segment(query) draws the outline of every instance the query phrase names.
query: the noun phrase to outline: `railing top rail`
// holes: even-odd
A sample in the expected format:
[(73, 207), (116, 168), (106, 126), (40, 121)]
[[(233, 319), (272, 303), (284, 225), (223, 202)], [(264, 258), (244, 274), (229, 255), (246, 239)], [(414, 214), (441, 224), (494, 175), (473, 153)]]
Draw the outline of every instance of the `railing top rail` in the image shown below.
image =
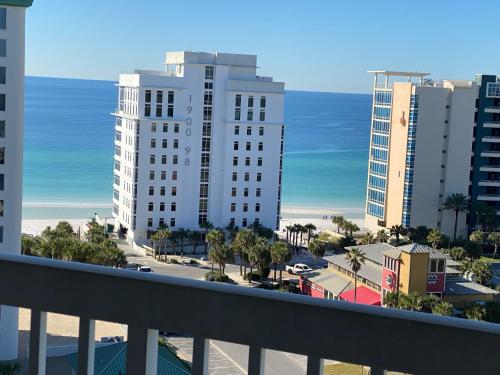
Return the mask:
[[(31, 257), (1, 254), (0, 259), (0, 303), (4, 304), (164, 330), (265, 348), (388, 368), (394, 370), (430, 374), (441, 374), (456, 368), (457, 374), (478, 370), (478, 363), (486, 369), (497, 360), (490, 352), (500, 340), (500, 325), (391, 309), (360, 305), (308, 297), (181, 278), (139, 273), (91, 265)], [(302, 339), (297, 339), (297, 329), (311, 333)], [(456, 356), (463, 351), (468, 356)]]

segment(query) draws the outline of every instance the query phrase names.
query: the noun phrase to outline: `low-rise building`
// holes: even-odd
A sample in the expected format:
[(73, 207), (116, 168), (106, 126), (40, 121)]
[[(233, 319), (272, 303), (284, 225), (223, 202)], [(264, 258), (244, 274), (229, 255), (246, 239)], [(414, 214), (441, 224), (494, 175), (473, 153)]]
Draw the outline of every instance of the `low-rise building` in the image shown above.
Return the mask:
[[(456, 262), (440, 251), (424, 245), (416, 244), (405, 245), (396, 247), (385, 243), (357, 246), (365, 254), (366, 260), (357, 274), (358, 287), (357, 292), (357, 302), (371, 305), (383, 303), (384, 298), (388, 292), (400, 292), (405, 294), (416, 293), (420, 295), (431, 294), (458, 307), (466, 307), (476, 301), (492, 301), (497, 298), (498, 292), (462, 276), (461, 272), (455, 268), (461, 263)], [(328, 262), (328, 269), (312, 272), (301, 277), (300, 286), (302, 293), (321, 298), (329, 298), (353, 301), (354, 287), (354, 275), (344, 253), (324, 257)]]

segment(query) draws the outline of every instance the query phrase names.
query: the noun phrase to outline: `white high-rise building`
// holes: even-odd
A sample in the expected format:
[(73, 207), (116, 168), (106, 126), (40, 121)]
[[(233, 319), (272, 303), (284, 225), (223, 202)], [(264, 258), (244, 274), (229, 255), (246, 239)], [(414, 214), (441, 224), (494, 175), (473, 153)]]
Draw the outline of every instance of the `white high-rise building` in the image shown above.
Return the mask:
[(218, 227), (224, 227), (233, 222), (239, 227), (245, 227), (255, 222), (274, 229), (279, 228), (284, 127), (284, 83), (273, 82), (272, 78), (257, 76), (257, 56), (251, 55), (188, 52), (167, 52), (165, 71), (136, 71), (132, 74), (119, 75), (119, 107), (116, 112), (116, 124), (113, 211), (117, 230), (127, 233), (127, 238), (137, 244), (147, 243), (148, 233), (165, 224), (173, 230), (180, 228), (197, 229), (207, 220)]
[[(20, 250), (22, 195), (23, 135), (24, 121), (25, 38), (25, 12), (27, 7), (31, 6), (33, 0), (11, 0), (9, 1), (0, 1), (0, 252), (18, 254)], [(7, 360), (16, 359), (18, 352), (18, 309), (0, 305), (0, 360)]]

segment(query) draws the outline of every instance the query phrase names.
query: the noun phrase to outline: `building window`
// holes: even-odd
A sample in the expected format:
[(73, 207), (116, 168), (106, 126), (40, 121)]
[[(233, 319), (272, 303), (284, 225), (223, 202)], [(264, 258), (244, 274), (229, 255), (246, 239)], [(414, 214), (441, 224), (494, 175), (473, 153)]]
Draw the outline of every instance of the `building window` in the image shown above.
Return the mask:
[(235, 107), (241, 107), (241, 100), (242, 96), (239, 94), (238, 93), (235, 97)]
[(153, 220), (152, 218), (148, 218), (147, 222), (147, 226), (150, 227), (154, 226), (153, 225)]
[(241, 117), (241, 110), (240, 108), (236, 108), (235, 111), (235, 119), (236, 121), (240, 121)]
[(263, 110), (261, 110), (259, 116), (259, 121), (265, 121), (265, 111)]
[(176, 225), (176, 220), (175, 218), (171, 218), (170, 221), (170, 227), (175, 227)]
[(242, 227), (247, 227), (248, 222), (247, 219), (248, 218), (243, 218), (242, 221)]
[(156, 100), (157, 104), (161, 104), (163, 101), (163, 91), (157, 91), (156, 94)]
[(0, 243), (3, 243), (3, 237), (4, 227), (2, 226), (0, 226)]
[(156, 107), (156, 117), (162, 117), (162, 106), (161, 104), (157, 104)]
[(162, 155), (161, 159), (161, 163), (164, 164), (168, 163), (167, 162), (167, 157), (166, 155)]
[[(6, 13), (6, 8), (2, 7), (4, 8), (0, 8), (0, 29), (5, 30), (7, 26)], [(3, 227), (2, 228), (3, 230)]]
[(233, 212), (237, 211), (236, 210), (236, 203), (231, 203), (230, 207), (230, 211)]
[(233, 148), (233, 150), (237, 151), (239, 148), (239, 143), (238, 141), (234, 141)]
[(155, 140), (154, 138), (150, 140), (150, 147), (152, 148), (156, 148), (156, 138)]
[(173, 104), (174, 102), (174, 91), (168, 91), (168, 104)]
[(214, 78), (214, 67), (212, 66), (206, 66), (205, 69), (205, 79), (209, 80), (213, 80)]
[(154, 171), (150, 171), (149, 175), (149, 179), (152, 180), (156, 179), (155, 178), (155, 173)]
[(164, 211), (165, 209), (165, 203), (163, 202), (160, 203), (160, 208), (159, 209), (160, 211)]
[(151, 123), (151, 132), (156, 132), (157, 128), (156, 123)]
[(148, 205), (148, 211), (153, 211), (153, 202), (149, 202)]
[(233, 172), (232, 175), (232, 181), (237, 181), (237, 172)]
[(171, 211), (174, 212), (176, 211), (176, 202), (172, 202), (171, 205)]
[(165, 225), (164, 220), (164, 218), (160, 218), (159, 221), (159, 227), (163, 227)]
[(261, 188), (257, 188), (256, 191), (256, 197), (260, 197), (261, 195)]
[(239, 126), (235, 126), (234, 131), (234, 135), (239, 135)]
[(5, 94), (0, 94), (0, 111), (5, 111), (6, 107), (6, 98)]
[[(235, 225), (235, 218), (230, 218), (230, 225), (234, 227)], [(3, 227), (2, 228), (3, 230)]]
[(145, 103), (150, 103), (151, 101), (151, 90), (145, 90)]
[(6, 82), (6, 67), (2, 67), (4, 66), (0, 67), (0, 84), (5, 84)]
[[(3, 191), (4, 189), (4, 174), (0, 174), (0, 191)], [(114, 191), (116, 191), (115, 189)]]
[(238, 164), (238, 157), (233, 157), (233, 166), (237, 166)]
[(179, 142), (176, 138), (173, 143), (173, 147), (174, 149), (178, 149), (179, 143)]
[(244, 181), (249, 181), (249, 172), (245, 172), (244, 179)]
[(261, 96), (260, 99), (260, 108), (265, 108), (266, 106), (266, 98), (265, 96)]
[(243, 206), (243, 212), (248, 212), (248, 203), (244, 203)]
[(171, 194), (172, 196), (176, 196), (177, 195), (177, 191), (176, 187), (172, 187), (171, 190)]
[(155, 164), (155, 155), (150, 155), (150, 164)]
[(248, 107), (251, 108), (254, 106), (254, 98), (253, 96), (249, 96), (248, 99)]
[(167, 148), (167, 139), (163, 139), (162, 142), (162, 148)]
[(149, 195), (152, 196), (154, 195), (154, 188), (155, 187), (151, 186), (149, 188)]
[(160, 187), (160, 194), (161, 196), (165, 196), (165, 191), (166, 191), (165, 187)]
[(259, 142), (258, 147), (258, 151), (263, 151), (263, 142)]
[(244, 188), (244, 195), (243, 193), (244, 197), (248, 197), (249, 193), (249, 189), (248, 188)]
[(253, 110), (249, 109), (248, 108), (247, 115), (247, 121), (253, 121)]
[(5, 121), (0, 121), (0, 138), (4, 138), (5, 136)]
[(146, 117), (150, 117), (151, 113), (151, 104), (145, 104), (144, 115)]
[[(166, 171), (161, 171), (161, 180), (166, 180)], [(166, 159), (166, 156), (165, 157)]]
[(173, 171), (172, 174), (172, 180), (177, 180), (177, 171)]
[(258, 174), (257, 172), (256, 180), (257, 182), (261, 182), (262, 178), (262, 174), (259, 172)]
[(260, 212), (260, 203), (256, 203), (255, 208), (255, 212)]
[(178, 125), (180, 124), (174, 124), (174, 133), (179, 133), (180, 126)]
[(250, 166), (250, 157), (246, 157), (245, 160), (245, 166)]
[(204, 167), (209, 167), (209, 162), (210, 158), (209, 154), (202, 154), (201, 161), (201, 166)]
[(246, 142), (246, 151), (251, 151), (251, 142)]
[(168, 132), (168, 125), (167, 123), (163, 123), (162, 129), (163, 127), (163, 132)]
[(263, 161), (262, 157), (259, 157), (257, 163), (258, 166), (262, 166), (263, 162)]
[(252, 130), (251, 126), (248, 126), (246, 129), (246, 131), (247, 135), (251, 135), (252, 134)]
[(260, 126), (262, 127), (259, 127), (259, 136), (263, 136), (264, 134), (264, 127)]
[[(237, 189), (236, 187), (232, 187), (231, 195), (232, 197), (236, 197), (237, 193)], [(1, 175), (2, 177), (4, 176), (2, 175)]]
[(173, 155), (173, 163), (174, 165), (178, 164), (178, 155)]

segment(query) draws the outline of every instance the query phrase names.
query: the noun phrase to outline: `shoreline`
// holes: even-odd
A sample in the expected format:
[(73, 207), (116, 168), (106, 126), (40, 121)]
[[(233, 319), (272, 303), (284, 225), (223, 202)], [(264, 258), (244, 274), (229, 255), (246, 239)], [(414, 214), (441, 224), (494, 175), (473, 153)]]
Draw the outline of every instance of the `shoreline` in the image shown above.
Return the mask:
[[(337, 215), (341, 215), (357, 224), (360, 228), (364, 228), (364, 209), (357, 207), (348, 208), (344, 207), (337, 208), (329, 207), (295, 206), (285, 206), (282, 207), (282, 217), (280, 223), (280, 231), (283, 231), (287, 226), (295, 224), (305, 225), (309, 223), (313, 224), (321, 231), (336, 231), (336, 227), (331, 221), (331, 216)], [(53, 218), (51, 217), (31, 217), (23, 218), (22, 223), (22, 234), (40, 235), (47, 226), (54, 227), (61, 221), (66, 221), (70, 223), (76, 232), (84, 226), (90, 218), (90, 216), (81, 218), (66, 214), (71, 212), (71, 207), (64, 206), (69, 212), (60, 212), (60, 217)], [(50, 206), (41, 206), (40, 209), (45, 209), (50, 208)], [(62, 208), (62, 206), (57, 206), (57, 208)], [(324, 219), (325, 215), (329, 218)], [(96, 206), (90, 206), (91, 209)]]

